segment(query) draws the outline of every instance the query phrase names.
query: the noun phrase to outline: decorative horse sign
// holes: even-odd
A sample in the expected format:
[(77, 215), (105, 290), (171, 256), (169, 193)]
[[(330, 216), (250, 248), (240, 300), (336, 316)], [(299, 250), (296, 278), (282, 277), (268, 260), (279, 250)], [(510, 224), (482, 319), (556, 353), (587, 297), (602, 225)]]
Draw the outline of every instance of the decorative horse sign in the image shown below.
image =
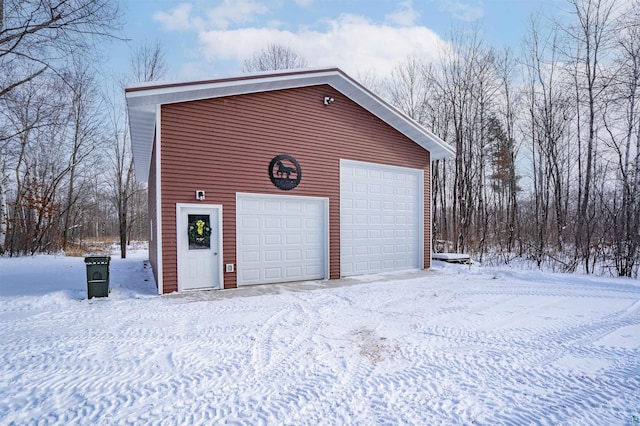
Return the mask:
[(286, 178), (289, 179), (291, 173), (297, 174), (297, 171), (295, 167), (288, 167), (283, 165), (282, 161), (278, 160), (276, 164), (277, 164), (278, 169), (277, 170), (277, 174), (280, 178), (285, 174), (286, 174)]
[(281, 154), (273, 158), (270, 163), (268, 171), (271, 182), (280, 189), (285, 190), (290, 190), (295, 188), (300, 183), (301, 177), (301, 168), (296, 159), (291, 156), (285, 154)]

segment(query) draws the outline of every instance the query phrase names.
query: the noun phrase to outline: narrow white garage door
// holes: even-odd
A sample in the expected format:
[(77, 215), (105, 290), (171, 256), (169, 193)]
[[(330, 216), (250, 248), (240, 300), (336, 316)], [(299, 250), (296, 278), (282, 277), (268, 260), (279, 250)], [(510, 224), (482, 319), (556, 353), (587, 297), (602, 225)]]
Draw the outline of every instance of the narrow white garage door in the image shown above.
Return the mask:
[(327, 228), (328, 200), (323, 198), (238, 193), (237, 198), (237, 251), (238, 285), (247, 285), (328, 278), (327, 265), (327, 247), (328, 233)]
[(346, 276), (403, 270), (423, 267), (424, 226), (423, 185), (424, 174), (421, 170), (342, 160), (340, 170), (340, 195), (341, 275)]

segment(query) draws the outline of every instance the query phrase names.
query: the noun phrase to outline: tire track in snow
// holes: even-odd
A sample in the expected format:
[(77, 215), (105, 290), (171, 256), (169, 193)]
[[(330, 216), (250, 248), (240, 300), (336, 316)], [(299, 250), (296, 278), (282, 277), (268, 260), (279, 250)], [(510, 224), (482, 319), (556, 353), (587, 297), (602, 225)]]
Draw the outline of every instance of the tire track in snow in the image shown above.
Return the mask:
[(640, 322), (640, 298), (628, 307), (619, 311), (609, 314), (597, 320), (589, 321), (585, 324), (579, 324), (575, 326), (563, 328), (546, 334), (545, 337), (562, 341), (574, 341), (578, 344), (583, 345), (591, 344), (605, 336), (620, 328), (620, 326), (635, 325)]
[[(25, 337), (13, 343), (21, 355), (16, 359), (8, 361), (0, 372), (0, 377), (4, 377), (16, 387), (24, 389), (10, 399), (14, 402), (5, 406), (0, 405), (0, 417), (21, 424), (28, 424), (37, 418), (44, 424), (60, 422), (79, 424), (99, 424), (111, 415), (124, 419), (128, 411), (135, 411), (134, 405), (151, 407), (171, 395), (179, 399), (193, 397), (217, 376), (222, 376), (221, 371), (215, 371), (208, 362), (208, 352), (211, 347), (221, 346), (223, 350), (233, 349), (235, 338), (229, 336), (243, 336), (241, 331), (228, 334), (224, 344), (218, 339), (213, 337), (220, 329), (213, 326), (207, 331), (203, 325), (192, 322), (178, 326), (174, 332), (124, 322), (114, 330), (87, 329), (81, 332), (60, 330), (60, 342), (51, 348), (48, 336), (43, 340)], [(158, 349), (138, 353), (132, 358), (129, 351), (137, 347), (136, 341)], [(37, 417), (25, 418), (13, 413), (21, 411), (40, 413)], [(62, 411), (56, 408), (60, 405), (75, 401), (72, 407)], [(194, 328), (200, 339), (193, 344), (193, 333), (189, 333), (189, 327)], [(115, 395), (111, 398), (90, 398), (86, 395)], [(42, 327), (48, 327), (52, 319), (41, 318)], [(38, 383), (38, 387), (27, 387), (26, 383)], [(63, 365), (54, 371), (49, 368), (53, 365)], [(175, 379), (176, 373), (180, 374), (180, 381)], [(6, 410), (8, 417), (1, 415)], [(31, 362), (24, 359), (31, 357)]]
[[(488, 424), (525, 424), (532, 422), (539, 424), (557, 424), (580, 416), (585, 409), (602, 411), (603, 418), (615, 419), (616, 415), (607, 409), (607, 402), (621, 398), (629, 404), (638, 399), (632, 396), (640, 381), (631, 379), (617, 368), (613, 374), (606, 370), (607, 380), (602, 380), (598, 374), (594, 379), (584, 375), (578, 378), (564, 370), (545, 363), (545, 359), (556, 358), (572, 352), (573, 347), (561, 341), (537, 345), (535, 338), (512, 336), (503, 337), (495, 334), (462, 330), (444, 327), (431, 327), (423, 332), (429, 343), (426, 348), (417, 350), (409, 355), (409, 359), (419, 359), (423, 349), (427, 354), (428, 363), (444, 371), (446, 376), (454, 377), (453, 383), (473, 383), (479, 378), (496, 377), (504, 388), (503, 394), (510, 396), (492, 405), (508, 407), (494, 417), (486, 417)], [(457, 389), (453, 393), (471, 398), (476, 394), (497, 392), (483, 392), (482, 388), (499, 386), (491, 383), (481, 383), (477, 386), (470, 386), (473, 392)], [(549, 397), (544, 383), (563, 384), (562, 389)], [(516, 371), (512, 366), (525, 365), (527, 371)], [(523, 389), (533, 390), (534, 395), (524, 395)], [(601, 356), (606, 359), (611, 359), (612, 353), (606, 353)], [(440, 389), (437, 400), (445, 400)], [(473, 421), (477, 418), (461, 418), (460, 421)], [(623, 359), (635, 359), (626, 352)], [(600, 392), (593, 392), (594, 386), (598, 386)], [(528, 400), (522, 410), (523, 398)], [(552, 402), (557, 409), (549, 408)], [(632, 368), (639, 368), (637, 362)], [(476, 349), (483, 352), (474, 353)]]
[(307, 400), (306, 404), (301, 406), (296, 414), (291, 417), (292, 424), (311, 424), (322, 423), (328, 413), (334, 416), (335, 424), (346, 424), (353, 423), (356, 418), (358, 423), (369, 424), (375, 424), (376, 417), (367, 404), (363, 404), (359, 401), (368, 400), (369, 395), (362, 392), (362, 382), (371, 375), (374, 367), (363, 360), (343, 355), (337, 359), (330, 362), (330, 375), (321, 380), (322, 386), (318, 387), (317, 398)]
[(306, 306), (298, 297), (291, 295), (294, 301), (270, 317), (261, 328), (257, 335), (252, 351), (251, 364), (257, 375), (277, 374), (287, 369), (291, 358), (303, 351), (303, 346), (311, 344), (312, 337), (319, 328), (321, 321), (317, 308), (313, 310)]
[[(350, 424), (356, 420), (360, 423), (375, 424), (377, 417), (369, 404), (361, 404), (361, 400), (368, 400), (369, 395), (363, 395), (361, 385), (372, 373), (376, 367), (369, 360), (349, 352), (357, 348), (349, 342), (350, 335), (340, 340), (323, 341), (322, 333), (318, 327), (315, 334), (320, 332), (317, 339), (312, 339), (311, 343), (313, 364), (311, 368), (314, 373), (311, 377), (305, 376), (301, 389), (310, 393), (291, 415), (287, 424), (322, 424), (328, 421), (327, 414), (331, 413), (331, 424)], [(317, 318), (317, 323), (322, 324), (320, 311), (335, 312), (354, 304), (351, 298), (327, 292), (321, 296), (308, 301), (302, 305), (312, 318)]]
[[(617, 407), (638, 405), (638, 398), (633, 396), (637, 391), (640, 379), (629, 379), (638, 376), (640, 365), (632, 360), (638, 360), (639, 351), (616, 348), (594, 347), (594, 342), (625, 325), (637, 325), (640, 321), (638, 313), (640, 302), (636, 301), (632, 306), (599, 319), (577, 324), (580, 320), (571, 317), (540, 330), (513, 329), (509, 332), (478, 332), (468, 327), (461, 329), (415, 323), (411, 326), (413, 330), (423, 333), (429, 341), (438, 343), (424, 349), (431, 357), (430, 363), (438, 366), (457, 383), (472, 382), (479, 377), (499, 377), (506, 385), (504, 394), (513, 396), (494, 401), (487, 413), (466, 414), (459, 420), (472, 422), (477, 420), (484, 424), (556, 424), (575, 419), (582, 419), (581, 412), (597, 410), (612, 423), (620, 423), (621, 413), (608, 407), (613, 400)], [(593, 378), (589, 375), (577, 376), (550, 364), (566, 355), (576, 353), (582, 356), (606, 360), (621, 358), (630, 365), (605, 370)], [(565, 298), (573, 296), (557, 291), (541, 291), (537, 289), (522, 291), (507, 286), (496, 291), (456, 288), (459, 299), (469, 295), (483, 295), (490, 299), (484, 306), (489, 309), (507, 295), (514, 297), (531, 296), (558, 296)], [(505, 312), (489, 312), (486, 318), (480, 318), (478, 326), (492, 329), (490, 325), (500, 325), (519, 315), (530, 318), (536, 307), (523, 310), (514, 310), (504, 319)], [(430, 316), (428, 323), (443, 324), (435, 318), (450, 317), (453, 323), (460, 323), (458, 316), (467, 313), (464, 305), (449, 306), (445, 303), (436, 316)], [(585, 300), (620, 299), (620, 293), (585, 286), (587, 293), (579, 296)], [(473, 356), (464, 358), (464, 362), (455, 362), (466, 351), (473, 351), (474, 346), (483, 352)], [(561, 390), (550, 392), (545, 388), (545, 383), (565, 383)], [(514, 371), (512, 365), (523, 365), (524, 359), (527, 371)], [(479, 385), (474, 393), (482, 393), (483, 383)], [(414, 353), (411, 357), (419, 359), (421, 353)], [(638, 295), (637, 290), (623, 292)], [(441, 388), (437, 400), (443, 400)], [(473, 310), (483, 311), (474, 304)], [(593, 419), (583, 419), (589, 424)], [(592, 392), (597, 385), (599, 392)], [(607, 381), (600, 379), (605, 374)], [(457, 389), (459, 395), (466, 394)], [(526, 392), (522, 389), (534, 389)], [(501, 411), (495, 407), (504, 407)]]
[[(566, 316), (554, 321), (535, 323), (535, 327), (498, 330), (494, 327), (521, 315), (535, 321), (535, 304), (520, 310), (491, 309), (493, 305), (507, 304), (520, 296), (517, 287), (505, 285), (505, 294), (493, 285), (486, 297), (473, 297), (478, 288), (465, 283), (454, 290), (431, 290), (428, 283), (403, 301), (395, 289), (367, 286), (363, 304), (374, 303), (374, 309), (357, 303), (363, 286), (279, 295), (277, 300), (269, 298), (190, 303), (165, 301), (135, 318), (120, 304), (96, 304), (89, 309), (85, 304), (61, 314), (29, 316), (30, 325), (4, 320), (3, 344), (12, 345), (13, 353), (4, 352), (0, 360), (0, 422), (23, 424), (146, 424), (317, 424), (321, 423), (396, 424), (621, 424), (640, 403), (637, 390), (640, 386), (640, 353), (637, 348), (598, 346), (598, 339), (617, 328), (640, 324), (637, 304), (591, 319)], [(391, 318), (400, 350), (389, 362), (374, 363), (359, 354), (355, 339), (349, 340), (349, 331), (369, 321), (383, 325)], [(640, 297), (637, 292), (620, 293), (582, 285), (586, 294), (578, 297), (574, 287), (563, 285), (549, 291), (533, 289), (528, 293), (551, 297), (571, 287), (563, 297), (591, 301)], [(272, 302), (285, 311), (278, 324), (272, 324), (271, 349), (256, 347), (261, 329), (253, 325), (277, 314), (276, 307), (262, 306), (256, 300)], [(563, 368), (555, 361), (568, 354), (610, 364), (595, 372), (579, 368)], [(229, 317), (252, 314), (248, 324), (235, 326)], [(95, 314), (113, 323), (104, 326), (83, 316)], [(254, 374), (254, 358), (264, 368), (262, 377)], [(69, 330), (55, 330), (58, 320), (68, 325)], [(55, 338), (40, 338), (49, 327)], [(225, 315), (227, 320), (216, 323), (215, 315)], [(470, 316), (479, 309), (485, 316)], [(135, 320), (120, 321), (119, 315)], [(82, 322), (94, 324), (93, 330)]]
[[(590, 320), (586, 323), (577, 324), (573, 321), (565, 319), (550, 330), (546, 330), (537, 338), (542, 342), (552, 342), (560, 342), (580, 344), (585, 346), (590, 344), (618, 329), (621, 325), (634, 325), (640, 323), (640, 298), (631, 306), (624, 310), (612, 313), (598, 320)], [(587, 299), (603, 298), (602, 289), (592, 286), (582, 286), (566, 285), (567, 293), (558, 292), (556, 287), (550, 291), (546, 289), (528, 288), (524, 291), (518, 287), (507, 286), (497, 287), (496, 291), (488, 291), (483, 287), (480, 291), (474, 288), (456, 292), (461, 297), (468, 295), (498, 296), (505, 293), (517, 295), (511, 297), (492, 299), (484, 304), (472, 306), (473, 311), (482, 313), (486, 309), (496, 304), (510, 301), (518, 297), (527, 296), (553, 297), (560, 301), (566, 298), (577, 289), (581, 291), (576, 297)], [(486, 329), (493, 329), (510, 323), (519, 317), (529, 318), (531, 314), (539, 310), (544, 311), (546, 307), (554, 306), (554, 300), (532, 308), (522, 309), (516, 309), (506, 314), (496, 315), (494, 312), (494, 319), (481, 319)], [(442, 315), (455, 314), (465, 311), (465, 306), (443, 307), (438, 313)], [(613, 294), (609, 288), (606, 293), (612, 293), (604, 298), (620, 300), (620, 295), (617, 291)], [(640, 296), (640, 291), (636, 288), (625, 288), (625, 292)], [(552, 362), (558, 358), (550, 356), (539, 360), (542, 362)], [(431, 323), (439, 323), (436, 319), (432, 318)]]
[(295, 416), (300, 409), (311, 401), (318, 401), (331, 380), (331, 376), (312, 376), (317, 369), (310, 365), (309, 372), (305, 361), (311, 362), (310, 358), (317, 343), (314, 338), (322, 324), (320, 311), (330, 299), (327, 295), (314, 294), (320, 296), (307, 300), (302, 300), (298, 295), (290, 293), (286, 296), (292, 299), (285, 307), (271, 316), (260, 329), (253, 344), (250, 365), (257, 380), (253, 387), (261, 394), (272, 395), (270, 408), (265, 414), (265, 418), (273, 420), (278, 418)]
[[(429, 406), (436, 418), (448, 418), (453, 423), (510, 424), (544, 424), (547, 413), (543, 410), (537, 411), (533, 416), (528, 415), (532, 410), (531, 404), (527, 402), (526, 409), (520, 412), (518, 408), (526, 398), (522, 389), (536, 389), (539, 385), (542, 376), (536, 372), (522, 372), (508, 369), (503, 362), (484, 361), (487, 357), (481, 358), (472, 352), (465, 354), (448, 351), (441, 354), (433, 353), (425, 357), (423, 362), (430, 365), (432, 369), (431, 374), (421, 373), (422, 377), (433, 377), (430, 388), (425, 386), (427, 395), (421, 400), (436, 401)], [(499, 386), (502, 390), (500, 398), (490, 397), (496, 393), (491, 390)], [(474, 406), (484, 406), (486, 410), (469, 410)], [(440, 374), (433, 374), (433, 368)], [(501, 416), (508, 420), (500, 421)], [(482, 397), (481, 404), (477, 399)], [(549, 407), (546, 403), (542, 407)], [(507, 356), (505, 360), (512, 359)]]

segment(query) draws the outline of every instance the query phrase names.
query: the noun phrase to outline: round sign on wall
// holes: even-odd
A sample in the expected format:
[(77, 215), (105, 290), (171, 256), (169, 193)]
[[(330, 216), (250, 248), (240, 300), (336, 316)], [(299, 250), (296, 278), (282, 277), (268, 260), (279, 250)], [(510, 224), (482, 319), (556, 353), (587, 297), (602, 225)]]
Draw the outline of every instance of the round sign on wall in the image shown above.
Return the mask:
[(271, 182), (280, 189), (285, 190), (291, 190), (298, 186), (301, 180), (301, 168), (296, 159), (291, 156), (285, 154), (281, 154), (273, 158), (270, 163), (268, 171)]

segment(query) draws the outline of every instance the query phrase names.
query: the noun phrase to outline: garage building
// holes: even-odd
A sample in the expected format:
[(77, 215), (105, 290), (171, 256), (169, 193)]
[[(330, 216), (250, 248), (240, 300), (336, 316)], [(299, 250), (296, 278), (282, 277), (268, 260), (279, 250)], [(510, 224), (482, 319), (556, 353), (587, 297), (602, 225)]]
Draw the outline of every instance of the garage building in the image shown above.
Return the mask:
[(159, 293), (165, 293), (306, 280), (336, 279), (341, 277), (430, 267), (431, 244), (430, 179), (431, 161), (452, 156), (454, 152), (440, 139), (337, 68), (327, 68), (263, 73), (206, 81), (132, 87), (125, 89), (137, 180), (148, 181), (150, 229), (149, 255)]

